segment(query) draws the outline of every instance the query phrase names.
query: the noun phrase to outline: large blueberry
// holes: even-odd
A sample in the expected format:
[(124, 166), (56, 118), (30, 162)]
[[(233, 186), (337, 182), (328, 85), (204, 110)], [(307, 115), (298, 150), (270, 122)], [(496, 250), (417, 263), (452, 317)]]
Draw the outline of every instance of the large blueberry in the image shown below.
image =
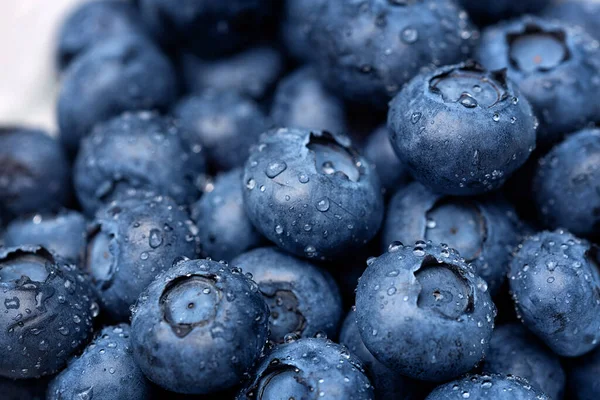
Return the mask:
[(83, 54), (74, 61), (65, 72), (58, 101), (58, 120), (61, 140), (72, 155), (77, 151), (80, 141), (91, 132), (94, 125), (116, 116), (125, 111), (152, 109), (166, 109), (175, 99), (177, 86), (175, 73), (168, 59), (148, 41), (135, 36), (124, 36), (111, 39), (99, 44)]
[(127, 321), (130, 315), (130, 308), (144, 289), (160, 273), (171, 267), (175, 259), (182, 256), (193, 258), (196, 254), (195, 229), (186, 212), (168, 197), (157, 196), (149, 199), (137, 199), (117, 200), (99, 210), (89, 230), (86, 258), (84, 267), (92, 277), (104, 312), (116, 321)]
[(0, 217), (9, 218), (29, 213), (49, 211), (59, 209), (68, 200), (70, 184), (70, 168), (63, 150), (56, 140), (41, 131), (21, 128), (0, 127)]
[(244, 170), (244, 201), (248, 216), (260, 232), (283, 249), (297, 255), (312, 258), (322, 258), (331, 257), (344, 252), (351, 248), (363, 246), (377, 233), (383, 218), (383, 201), (378, 177), (368, 162), (352, 149), (348, 137), (326, 132), (284, 128), (266, 132), (251, 153)]
[(492, 332), (496, 310), (484, 281), (474, 273), (472, 267), (466, 264), (457, 252), (445, 245), (435, 245), (430, 242), (419, 241), (413, 246), (405, 246), (398, 242), (392, 243), (387, 253), (370, 260), (357, 288), (356, 307), (357, 324), (362, 340), (367, 348), (378, 360), (397, 373), (420, 380), (441, 381), (451, 379), (471, 370), (482, 360), (488, 347)]
[(268, 335), (268, 308), (258, 290), (258, 286), (238, 269), (210, 260), (185, 260), (177, 263), (165, 273), (158, 276), (140, 296), (134, 310), (131, 326), (134, 355), (137, 363), (147, 377), (158, 385), (175, 392), (193, 394), (206, 394), (230, 388), (238, 384), (246, 372), (260, 356)]
[(130, 341), (130, 327), (126, 323), (113, 326), (108, 326), (101, 330), (96, 337), (85, 349), (81, 355), (73, 359), (66, 368), (50, 382), (47, 394), (47, 400), (78, 399), (112, 399), (145, 400), (150, 399), (153, 391), (151, 385), (134, 361), (132, 347)]
[(556, 0), (543, 10), (542, 15), (547, 18), (556, 19), (560, 20), (570, 25), (577, 25), (582, 27), (589, 34), (597, 40), (600, 40), (600, 3), (595, 0)]
[(410, 175), (407, 169), (397, 156), (391, 144), (387, 127), (383, 124), (369, 135), (364, 146), (364, 154), (367, 159), (374, 164), (377, 173), (384, 189), (389, 193), (393, 193), (400, 188), (410, 180)]
[(199, 58), (189, 52), (181, 55), (180, 60), (185, 87), (188, 91), (199, 93), (207, 89), (226, 90), (234, 90), (258, 100), (266, 96), (284, 70), (284, 61), (282, 55), (272, 47), (261, 46), (251, 48), (227, 57), (214, 60)]
[(12, 222), (7, 226), (4, 237), (5, 245), (9, 247), (30, 244), (43, 246), (51, 252), (56, 254), (69, 261), (78, 265), (84, 251), (86, 240), (86, 226), (87, 222), (83, 215), (75, 211), (68, 211), (64, 210), (55, 215), (41, 215), (37, 214), (32, 217), (23, 218)]
[(451, 0), (392, 1), (386, 0), (372, 0), (359, 2), (352, 0), (324, 2), (309, 32), (314, 60), (322, 80), (338, 94), (354, 102), (372, 105), (383, 109), (391, 97), (423, 67), (432, 65), (437, 66), (452, 64), (461, 61), (468, 56), (478, 36), (465, 13)]
[(323, 338), (305, 338), (277, 346), (264, 357), (256, 369), (250, 381), (238, 394), (237, 400), (272, 400), (289, 399), (358, 400), (364, 400), (373, 399), (373, 389), (359, 360), (344, 347)]
[(526, 99), (520, 95), (518, 88), (501, 72), (489, 72), (471, 62), (445, 67), (418, 75), (391, 101), (388, 116), (391, 142), (398, 155), (418, 181), (438, 192), (456, 195), (473, 195), (499, 188), (509, 176), (525, 162), (536, 145), (536, 120)]
[(182, 128), (182, 136), (190, 147), (200, 146), (205, 147), (208, 161), (215, 170), (228, 170), (243, 165), (248, 156), (248, 149), (257, 142), (259, 137), (268, 127), (267, 119), (257, 104), (251, 99), (234, 91), (227, 91), (207, 90), (200, 94), (185, 98), (178, 103), (173, 111), (174, 117), (177, 118)]
[(339, 290), (334, 280), (328, 272), (310, 263), (287, 254), (275, 247), (251, 250), (235, 258), (231, 264), (252, 275), (252, 279), (259, 285), (259, 289), (270, 309), (270, 341), (282, 343), (288, 334), (300, 337), (313, 337), (319, 333), (324, 333), (330, 337), (336, 337), (342, 314), (342, 304)]
[(477, 274), (485, 280), (492, 295), (497, 294), (506, 276), (512, 252), (519, 240), (517, 219), (514, 211), (508, 203), (499, 197), (477, 198), (465, 199), (438, 194), (415, 181), (397, 192), (392, 198), (388, 206), (382, 234), (382, 244), (385, 250), (393, 240), (411, 244), (417, 240), (431, 240), (438, 243), (445, 243), (457, 250), (465, 260), (473, 265)]
[(235, 51), (258, 37), (260, 33), (264, 32), (265, 24), (274, 12), (275, 0), (233, 0), (225, 1), (203, 0), (188, 0), (183, 4), (169, 0), (139, 0), (139, 9), (144, 21), (159, 41), (168, 46), (175, 46), (179, 48), (186, 48), (200, 55), (214, 57)]
[(380, 362), (371, 354), (362, 341), (356, 322), (355, 312), (351, 311), (347, 316), (344, 321), (340, 335), (340, 343), (348, 347), (351, 353), (358, 357), (363, 363), (368, 375), (371, 377), (375, 391), (375, 398), (382, 400), (388, 399), (403, 400), (417, 399), (416, 395), (420, 388), (427, 386), (422, 382), (418, 383), (394, 372)]
[(579, 400), (596, 400), (600, 391), (600, 382), (598, 379), (600, 372), (600, 349), (597, 349), (581, 357), (570, 360), (568, 374), (568, 399)]
[(533, 182), (533, 194), (539, 215), (546, 226), (553, 228), (564, 228), (577, 235), (586, 236), (598, 235), (600, 224), (600, 158), (600, 129), (587, 129), (569, 136), (540, 160)]
[(78, 155), (74, 171), (74, 182), (77, 196), (87, 214), (92, 215), (99, 208), (131, 189), (138, 189), (152, 191), (170, 196), (179, 204), (188, 204), (195, 200), (199, 193), (195, 180), (205, 172), (205, 163), (204, 156), (199, 147), (190, 148), (183, 140), (180, 127), (173, 121), (148, 112), (126, 113), (98, 126), (83, 142), (81, 150)]
[(521, 92), (530, 102), (539, 120), (538, 144), (545, 145), (557, 141), (562, 135), (582, 127), (591, 121), (600, 120), (600, 103), (594, 100), (600, 88), (600, 46), (584, 31), (556, 21), (551, 21), (529, 16), (525, 16), (519, 19), (499, 24), (488, 28), (483, 32), (481, 41), (477, 50), (477, 59), (487, 68), (491, 70), (506, 69), (509, 78), (517, 84)]
[(521, 244), (510, 265), (509, 283), (518, 314), (523, 323), (557, 354), (563, 356), (576, 356), (584, 354), (596, 347), (600, 338), (600, 275), (598, 271), (599, 253), (595, 246), (566, 232), (559, 230), (552, 232), (544, 231), (527, 239)]
[(39, 246), (24, 245), (19, 247), (4, 248), (0, 249), (0, 303), (4, 308), (4, 312), (0, 313), (0, 347), (5, 350), (0, 360), (0, 376), (10, 378), (34, 378), (55, 373), (62, 368), (71, 357), (91, 339), (93, 318), (97, 316), (99, 309), (94, 296), (91, 285), (87, 278), (71, 265)]
[(208, 184), (202, 197), (196, 202), (191, 205), (191, 216), (196, 224), (203, 255), (212, 259), (230, 261), (235, 257), (246, 251), (259, 246), (264, 240), (247, 217), (243, 202), (242, 185), (242, 178), (243, 172), (239, 168), (217, 175), (213, 183)]
[(128, 35), (146, 37), (145, 29), (139, 16), (134, 6), (128, 2), (111, 0), (97, 0), (80, 4), (71, 12), (63, 23), (59, 34), (57, 48), (57, 60), (60, 68), (65, 68), (77, 57), (94, 46), (107, 40)]
[(487, 24), (528, 13), (532, 13), (540, 11), (552, 1), (550, 0), (522, 0), (518, 1), (510, 0), (459, 0), (458, 2), (478, 24)]
[(489, 348), (482, 368), (484, 372), (495, 374), (509, 374), (527, 379), (533, 385), (553, 399), (562, 399), (565, 387), (565, 374), (562, 368), (559, 358), (537, 340), (522, 324), (514, 323), (497, 327), (493, 333)]
[(429, 394), (425, 400), (486, 400), (490, 399), (505, 400), (550, 400), (551, 398), (537, 389), (533, 388), (528, 381), (520, 377), (509, 375), (493, 375), (484, 374), (480, 375), (473, 375), (442, 385)]
[(275, 92), (271, 112), (273, 122), (279, 126), (321, 130), (339, 133), (347, 132), (344, 104), (341, 100), (329, 92), (318, 78), (313, 68), (303, 67), (292, 73), (280, 82)]

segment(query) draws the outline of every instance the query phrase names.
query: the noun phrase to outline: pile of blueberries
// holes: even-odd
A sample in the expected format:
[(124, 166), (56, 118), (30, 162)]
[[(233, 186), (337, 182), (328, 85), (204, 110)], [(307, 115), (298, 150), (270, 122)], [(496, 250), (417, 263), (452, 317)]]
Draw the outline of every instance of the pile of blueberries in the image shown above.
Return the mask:
[(600, 398), (600, 177), (600, 37), (600, 3), (594, 0), (98, 0), (83, 3), (65, 20), (57, 42), (56, 61), (61, 87), (57, 103), (58, 137), (27, 127), (0, 127), (0, 395), (1, 399), (124, 400), (160, 399), (337, 400), (553, 399), (594, 400)]

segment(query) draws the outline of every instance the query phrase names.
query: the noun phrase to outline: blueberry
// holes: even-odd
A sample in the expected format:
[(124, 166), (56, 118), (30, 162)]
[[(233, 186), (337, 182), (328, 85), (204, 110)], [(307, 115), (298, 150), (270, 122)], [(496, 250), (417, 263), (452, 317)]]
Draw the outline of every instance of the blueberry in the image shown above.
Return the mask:
[(519, 1), (509, 0), (459, 0), (458, 2), (478, 24), (484, 25), (528, 13), (537, 12), (541, 10), (551, 2), (551, 0), (523, 0)]
[(275, 400), (292, 398), (297, 399), (316, 399), (331, 400), (335, 399), (356, 400), (362, 400), (373, 399), (373, 389), (359, 360), (344, 347), (323, 338), (305, 338), (277, 346), (262, 359), (249, 383), (238, 394), (237, 400)]
[(595, 348), (600, 338), (600, 276), (598, 270), (598, 249), (593, 245), (566, 232), (558, 230), (553, 232), (545, 231), (526, 239), (520, 246), (511, 263), (510, 268), (509, 282), (518, 315), (525, 325), (529, 329), (557, 354), (563, 356), (579, 356)]
[(562, 368), (559, 358), (539, 342), (536, 337), (526, 330), (522, 324), (514, 323), (498, 327), (494, 330), (488, 351), (483, 366), (483, 371), (494, 374), (509, 374), (525, 378), (533, 385), (553, 399), (562, 399), (565, 386), (565, 374)]
[(542, 11), (542, 15), (547, 18), (560, 20), (567, 24), (581, 26), (589, 34), (597, 40), (600, 40), (600, 3), (594, 0), (569, 0), (567, 1), (554, 1)]
[(356, 323), (356, 319), (355, 312), (350, 312), (345, 319), (340, 335), (340, 343), (344, 345), (356, 356), (363, 362), (364, 366), (372, 380), (375, 392), (375, 398), (383, 400), (387, 399), (408, 400), (417, 398), (417, 388), (425, 386), (423, 382), (418, 383), (394, 372), (381, 363), (371, 354), (362, 341)]
[(339, 289), (331, 276), (324, 270), (308, 262), (294, 257), (283, 252), (275, 247), (255, 249), (238, 256), (232, 261), (232, 265), (240, 268), (246, 273), (250, 273), (257, 284), (270, 310), (270, 341), (282, 343), (288, 334), (297, 337), (313, 337), (319, 333), (324, 333), (331, 337), (336, 335), (342, 314), (342, 307)]
[(148, 112), (139, 112), (131, 114), (126, 113), (96, 127), (90, 136), (83, 141), (74, 169), (74, 183), (77, 196), (87, 214), (92, 215), (100, 207), (132, 189), (152, 191), (170, 196), (179, 204), (189, 204), (197, 198), (199, 192), (194, 182), (205, 172), (205, 163), (203, 154), (198, 147), (190, 148), (183, 142), (181, 128), (173, 121)]
[(594, 100), (600, 87), (600, 53), (597, 43), (581, 29), (575, 29), (557, 21), (553, 22), (535, 17), (526, 16), (519, 19), (499, 24), (488, 28), (483, 32), (481, 41), (477, 50), (477, 58), (487, 68), (493, 70), (506, 68), (508, 77), (517, 84), (521, 92), (530, 102), (539, 120), (538, 144), (547, 145), (556, 141), (563, 135), (584, 126), (589, 122), (600, 119), (600, 104)]
[(206, 148), (208, 161), (215, 170), (227, 170), (243, 165), (247, 158), (249, 147), (257, 142), (260, 134), (266, 130), (268, 126), (267, 119), (259, 107), (253, 100), (234, 91), (218, 91), (208, 90), (200, 94), (185, 98), (178, 103), (174, 110), (174, 117), (177, 118), (182, 127), (183, 138), (191, 147), (202, 146)]
[(387, 253), (368, 261), (368, 266), (361, 278), (357, 289), (356, 308), (357, 325), (363, 342), (372, 355), (393, 371), (406, 376), (422, 380), (441, 381), (451, 379), (469, 371), (483, 358), (488, 347), (492, 332), (496, 310), (484, 281), (473, 273), (473, 269), (462, 260), (456, 251), (444, 245), (440, 246), (418, 240), (414, 246), (404, 246), (398, 242), (392, 243)]
[(501, 399), (512, 400), (551, 400), (548, 396), (536, 389), (532, 387), (528, 381), (520, 377), (508, 375), (492, 375), (485, 374), (468, 376), (461, 379), (440, 386), (427, 396), (426, 400), (462, 400), (466, 399), (473, 400)]
[(586, 236), (597, 235), (600, 224), (600, 193), (597, 189), (600, 185), (600, 129), (589, 129), (581, 131), (569, 136), (539, 161), (539, 165), (535, 174), (533, 184), (533, 193), (538, 212), (545, 225), (551, 228), (564, 228), (577, 235)]
[(191, 394), (205, 394), (229, 388), (237, 384), (259, 356), (267, 339), (268, 308), (258, 290), (258, 286), (238, 269), (209, 260), (179, 261), (166, 272), (158, 276), (141, 295), (134, 309), (131, 326), (133, 348), (135, 360), (146, 376), (158, 385), (175, 392)]
[(284, 0), (283, 20), (281, 26), (281, 38), (287, 52), (294, 58), (300, 61), (309, 61), (316, 58), (314, 48), (309, 39), (309, 34), (313, 29), (319, 16), (328, 0)]
[(146, 37), (146, 32), (141, 20), (134, 6), (124, 1), (106, 0), (98, 0), (80, 4), (71, 12), (63, 23), (58, 37), (57, 56), (59, 67), (64, 69), (78, 56), (98, 44), (110, 39), (128, 35)]
[(275, 0), (231, 0), (226, 2), (209, 0), (189, 0), (182, 6), (169, 0), (139, 0), (139, 9), (142, 17), (149, 28), (160, 42), (170, 47), (185, 48), (203, 56), (213, 57), (227, 54), (239, 49), (258, 37), (258, 33), (264, 31), (265, 23), (270, 19), (275, 4)]
[(404, 243), (411, 243), (421, 239), (444, 243), (457, 250), (463, 258), (475, 268), (477, 274), (485, 280), (492, 295), (496, 295), (505, 279), (512, 251), (519, 241), (518, 223), (514, 212), (509, 204), (500, 197), (476, 198), (465, 199), (441, 195), (434, 192), (415, 181), (397, 192), (392, 198), (388, 206), (382, 236), (382, 243), (386, 248), (392, 241), (400, 241)]
[(199, 93), (207, 89), (213, 89), (226, 91), (234, 90), (258, 100), (265, 97), (283, 72), (284, 62), (282, 55), (273, 47), (261, 46), (248, 49), (228, 57), (212, 60), (199, 58), (190, 53), (185, 53), (181, 56), (180, 61), (183, 72), (183, 80), (188, 91)]
[(89, 282), (75, 267), (66, 263), (43, 248), (38, 246), (26, 245), (0, 249), (0, 304), (4, 304), (4, 312), (0, 314), (0, 347), (5, 350), (0, 361), (0, 376), (11, 378), (34, 378), (55, 373), (91, 338), (93, 318), (98, 315), (98, 307)]
[(424, 0), (420, 1), (406, 0), (373, 0), (366, 2), (345, 1), (325, 2), (310, 30), (312, 51), (321, 77), (336, 93), (353, 102), (372, 105), (383, 109), (390, 98), (396, 94), (407, 81), (417, 74), (422, 67), (433, 65), (440, 66), (462, 61), (470, 52), (478, 35), (471, 25), (466, 13), (462, 11), (450, 0)]
[(402, 187), (411, 179), (408, 170), (397, 156), (391, 144), (387, 127), (382, 125), (369, 135), (364, 146), (364, 154), (367, 159), (373, 163), (382, 185), (387, 192), (394, 193), (397, 189)]
[(276, 90), (271, 111), (271, 115), (275, 124), (284, 127), (293, 127), (297, 128), (322, 130), (339, 133), (347, 132), (343, 102), (328, 91), (318, 78), (314, 69), (309, 67), (303, 67), (292, 73), (281, 81)]
[(145, 109), (166, 109), (175, 99), (177, 88), (175, 73), (168, 59), (147, 41), (135, 36), (123, 36), (106, 41), (94, 47), (77, 58), (65, 72), (58, 101), (58, 121), (62, 141), (72, 155), (77, 151), (80, 141), (91, 132), (94, 125), (116, 116), (123, 112)]
[(581, 357), (574, 359), (569, 364), (568, 379), (569, 399), (578, 400), (596, 400), (600, 389), (600, 382), (597, 378), (600, 373), (600, 349), (597, 349)]
[(57, 210), (66, 203), (69, 195), (70, 168), (66, 157), (59, 143), (55, 140), (41, 131), (22, 128), (0, 127), (0, 192), (0, 216), (8, 218), (29, 213)]
[(78, 265), (85, 248), (86, 238), (86, 229), (87, 221), (81, 214), (75, 211), (66, 211), (66, 210), (54, 215), (41, 215), (37, 214), (32, 217), (24, 218), (14, 221), (7, 226), (4, 238), (6, 246), (11, 247), (29, 244), (40, 245), (52, 252), (69, 261)]
[(502, 72), (488, 72), (471, 62), (445, 67), (418, 75), (391, 101), (388, 116), (391, 142), (398, 155), (418, 181), (440, 193), (459, 195), (474, 195), (499, 188), (509, 176), (525, 162), (536, 145), (536, 121), (529, 104), (516, 87)]
[(203, 196), (196, 202), (191, 205), (191, 215), (196, 224), (203, 254), (216, 260), (230, 261), (235, 257), (250, 249), (257, 247), (263, 242), (263, 238), (256, 230), (248, 218), (243, 204), (242, 183), (242, 170), (238, 168), (218, 175), (213, 183), (209, 183)]
[(175, 260), (179, 256), (192, 257), (196, 256), (195, 229), (186, 212), (167, 197), (158, 196), (150, 199), (130, 199), (114, 202), (99, 210), (94, 221), (90, 226), (85, 264), (85, 268), (92, 277), (103, 309), (114, 321), (127, 321), (130, 315), (130, 308), (147, 285), (152, 282), (156, 275), (170, 268)]
[(105, 327), (88, 346), (79, 357), (73, 359), (65, 370), (53, 379), (48, 388), (47, 400), (74, 399), (116, 399), (145, 400), (151, 398), (153, 389), (133, 359), (133, 353), (130, 341), (130, 326), (125, 324)]
[(296, 255), (312, 258), (328, 258), (344, 252), (353, 247), (363, 246), (378, 232), (383, 216), (383, 202), (378, 178), (366, 160), (353, 150), (348, 137), (326, 132), (283, 128), (265, 133), (262, 137), (260, 143), (251, 153), (244, 170), (244, 202), (248, 216), (260, 232), (283, 249)]

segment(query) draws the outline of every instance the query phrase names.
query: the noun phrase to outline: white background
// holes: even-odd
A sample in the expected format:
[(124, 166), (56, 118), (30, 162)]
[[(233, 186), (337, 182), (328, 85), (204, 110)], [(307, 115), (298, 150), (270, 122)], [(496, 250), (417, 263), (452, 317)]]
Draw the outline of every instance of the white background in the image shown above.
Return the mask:
[(67, 12), (77, 3), (86, 0), (0, 0), (0, 126), (17, 124), (43, 128), (54, 134), (56, 130), (55, 113), (55, 102), (58, 86), (58, 79), (54, 64), (54, 49), (59, 27)]

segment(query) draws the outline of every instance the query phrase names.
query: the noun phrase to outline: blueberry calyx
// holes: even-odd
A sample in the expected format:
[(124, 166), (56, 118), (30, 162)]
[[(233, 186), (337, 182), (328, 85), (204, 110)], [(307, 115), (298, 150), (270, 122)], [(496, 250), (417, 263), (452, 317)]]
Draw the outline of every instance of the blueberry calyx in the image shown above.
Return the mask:
[(566, 42), (566, 33), (561, 30), (547, 30), (536, 24), (529, 23), (525, 25), (523, 30), (519, 32), (508, 33), (506, 39), (509, 46), (509, 61), (514, 68), (523, 72), (530, 73), (538, 71), (542, 72), (546, 72), (551, 70), (570, 59), (570, 52)]

